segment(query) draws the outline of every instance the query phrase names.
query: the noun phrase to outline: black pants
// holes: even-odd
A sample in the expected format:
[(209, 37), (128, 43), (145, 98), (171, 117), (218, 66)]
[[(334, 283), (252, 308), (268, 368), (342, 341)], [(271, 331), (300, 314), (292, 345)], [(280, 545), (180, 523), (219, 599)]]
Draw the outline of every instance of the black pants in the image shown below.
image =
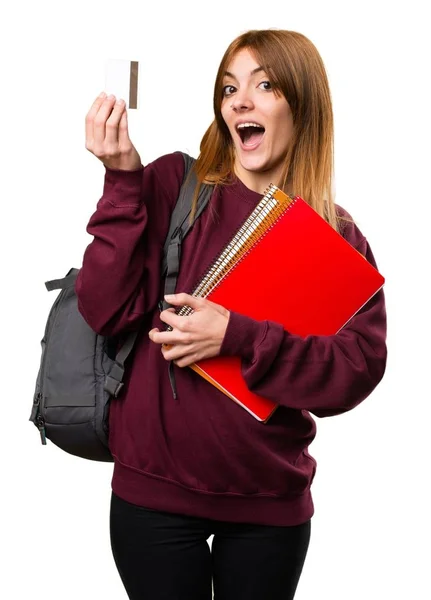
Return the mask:
[[(308, 548), (310, 536), (310, 521), (294, 527), (278, 527), (221, 522), (150, 510), (125, 502), (113, 494), (111, 504), (110, 529), (113, 554), (122, 581), (131, 600), (211, 600), (213, 583), (215, 600), (293, 600)], [(207, 541), (214, 534), (211, 551)]]

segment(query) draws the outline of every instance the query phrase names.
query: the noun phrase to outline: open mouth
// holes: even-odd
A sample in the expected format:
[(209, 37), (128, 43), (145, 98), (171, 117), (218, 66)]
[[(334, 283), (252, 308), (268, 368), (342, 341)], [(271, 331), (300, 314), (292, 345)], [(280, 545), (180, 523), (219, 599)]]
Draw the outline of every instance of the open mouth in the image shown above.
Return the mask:
[(253, 122), (248, 122), (246, 123), (242, 123), (237, 125), (236, 129), (241, 139), (243, 145), (247, 147), (253, 147), (258, 145), (262, 139), (265, 132), (265, 128), (261, 125), (257, 123)]

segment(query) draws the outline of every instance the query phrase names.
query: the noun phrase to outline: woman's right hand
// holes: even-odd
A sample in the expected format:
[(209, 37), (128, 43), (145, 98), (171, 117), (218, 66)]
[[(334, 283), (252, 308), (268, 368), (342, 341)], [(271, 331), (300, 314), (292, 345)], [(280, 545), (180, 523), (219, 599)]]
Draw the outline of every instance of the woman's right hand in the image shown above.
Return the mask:
[(107, 168), (130, 171), (139, 169), (141, 165), (141, 158), (129, 138), (126, 105), (124, 100), (118, 100), (113, 96), (102, 93), (94, 102), (86, 117), (86, 148), (100, 160)]

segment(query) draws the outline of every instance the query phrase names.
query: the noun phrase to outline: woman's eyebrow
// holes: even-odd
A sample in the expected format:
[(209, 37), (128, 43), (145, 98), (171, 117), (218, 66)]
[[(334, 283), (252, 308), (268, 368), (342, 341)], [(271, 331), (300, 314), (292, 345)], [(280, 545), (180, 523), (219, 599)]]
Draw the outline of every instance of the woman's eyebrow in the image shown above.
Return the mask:
[[(264, 68), (260, 66), (254, 69), (250, 72), (250, 76), (252, 76), (259, 72), (264, 71)], [(235, 75), (232, 73), (228, 71), (225, 71), (224, 75), (225, 77), (229, 77), (233, 79), (236, 79)]]

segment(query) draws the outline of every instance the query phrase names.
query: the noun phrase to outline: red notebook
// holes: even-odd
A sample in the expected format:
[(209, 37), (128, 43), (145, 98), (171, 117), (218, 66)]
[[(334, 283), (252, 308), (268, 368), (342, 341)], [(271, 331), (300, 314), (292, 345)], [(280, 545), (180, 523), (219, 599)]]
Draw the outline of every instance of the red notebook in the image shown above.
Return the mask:
[[(302, 336), (336, 334), (384, 284), (384, 278), (374, 267), (302, 199), (298, 197), (291, 199), (272, 185), (272, 195), (290, 199), (290, 204), (268, 229), (255, 241), (235, 264), (221, 278), (208, 294), (197, 294), (223, 306), (229, 310), (244, 314), (256, 320), (269, 320), (283, 324), (285, 331)], [(241, 361), (239, 357), (218, 357), (202, 361), (190, 367), (260, 420), (265, 421), (271, 416), (277, 405), (273, 402), (249, 391), (241, 373)]]

